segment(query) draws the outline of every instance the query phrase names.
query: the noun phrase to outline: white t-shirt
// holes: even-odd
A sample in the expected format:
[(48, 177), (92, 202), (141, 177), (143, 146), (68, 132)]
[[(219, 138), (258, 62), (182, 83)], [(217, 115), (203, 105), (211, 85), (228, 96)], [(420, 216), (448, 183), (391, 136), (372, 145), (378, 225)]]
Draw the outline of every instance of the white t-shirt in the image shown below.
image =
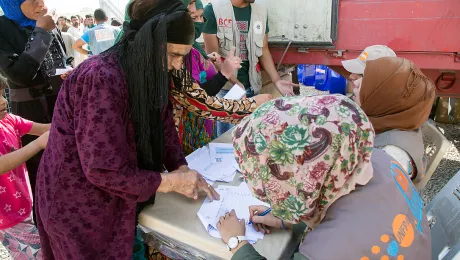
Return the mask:
[(72, 26), (67, 30), (69, 31), (66, 31), (76, 39), (74, 40), (78, 40), (82, 35), (83, 34), (81, 30), (79, 29), (81, 28), (76, 28)]

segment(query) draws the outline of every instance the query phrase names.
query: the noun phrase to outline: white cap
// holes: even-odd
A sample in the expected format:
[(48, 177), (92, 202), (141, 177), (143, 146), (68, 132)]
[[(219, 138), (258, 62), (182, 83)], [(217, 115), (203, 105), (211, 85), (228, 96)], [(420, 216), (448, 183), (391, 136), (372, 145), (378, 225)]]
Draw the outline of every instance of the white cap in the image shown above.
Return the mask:
[(343, 67), (349, 72), (356, 74), (364, 74), (366, 63), (369, 60), (374, 60), (385, 57), (396, 57), (396, 53), (390, 48), (384, 45), (375, 45), (366, 48), (361, 54), (358, 58), (350, 60), (342, 61)]

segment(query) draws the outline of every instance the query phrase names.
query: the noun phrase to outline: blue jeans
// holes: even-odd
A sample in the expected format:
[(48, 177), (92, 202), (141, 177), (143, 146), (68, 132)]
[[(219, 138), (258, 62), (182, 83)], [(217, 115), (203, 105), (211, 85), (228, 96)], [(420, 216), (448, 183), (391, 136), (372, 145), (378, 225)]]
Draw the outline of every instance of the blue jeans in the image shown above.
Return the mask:
[[(231, 129), (234, 125), (230, 123), (219, 122), (218, 120), (217, 125), (217, 136), (221, 136), (222, 135)], [(247, 88), (246, 91), (246, 97), (248, 97), (249, 98), (254, 96), (255, 94), (253, 89), (251, 88)], [(230, 90), (221, 90), (217, 95), (217, 97), (219, 97), (223, 98), (229, 91)]]

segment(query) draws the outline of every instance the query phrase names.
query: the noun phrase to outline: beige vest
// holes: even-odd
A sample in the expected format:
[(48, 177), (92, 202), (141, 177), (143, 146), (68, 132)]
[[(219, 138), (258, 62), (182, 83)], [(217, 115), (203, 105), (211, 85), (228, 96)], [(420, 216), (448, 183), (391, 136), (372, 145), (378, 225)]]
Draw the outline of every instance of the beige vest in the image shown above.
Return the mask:
[[(264, 45), (264, 39), (266, 30), (267, 14), (267, 10), (263, 6), (253, 3), (255, 4), (251, 4), (251, 17), (250, 26), (246, 42), (248, 51), (249, 66), (250, 64), (249, 73), (250, 83), (256, 95), (259, 94), (262, 86), (262, 82), (261, 73), (257, 71), (257, 65), (262, 54), (262, 50)], [(232, 4), (230, 0), (212, 0), (212, 4), (218, 27), (217, 35), (219, 42), (219, 53), (225, 58), (232, 47), (236, 47), (236, 55), (240, 54), (239, 45), (240, 47), (240, 34), (237, 26), (237, 22), (235, 18)], [(225, 89), (228, 89), (227, 85)]]
[(328, 210), (325, 218), (316, 229), (308, 233), (300, 246), (299, 250), (308, 260), (358, 260), (362, 259), (371, 260), (375, 259), (402, 260), (431, 260), (431, 235), (422, 200), (408, 176), (402, 171), (402, 167), (383, 151), (375, 148), (371, 159), (374, 171), (374, 176), (366, 186), (357, 186), (356, 190), (336, 201)]

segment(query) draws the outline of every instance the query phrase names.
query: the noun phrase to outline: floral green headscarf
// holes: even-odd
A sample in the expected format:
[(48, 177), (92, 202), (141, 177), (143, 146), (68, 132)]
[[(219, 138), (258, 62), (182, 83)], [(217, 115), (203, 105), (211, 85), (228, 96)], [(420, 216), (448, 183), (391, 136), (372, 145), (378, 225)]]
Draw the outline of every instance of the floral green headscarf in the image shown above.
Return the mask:
[(365, 185), (374, 176), (370, 160), (375, 134), (371, 124), (363, 111), (347, 97), (339, 95), (326, 95), (310, 97), (288, 97), (275, 100), (264, 104), (242, 121), (233, 133), (235, 154), (249, 187), (258, 198), (270, 204), (274, 215), (286, 221), (296, 223), (303, 221), (311, 228), (315, 228), (323, 218), (329, 206), (338, 199), (354, 190), (356, 184)]

